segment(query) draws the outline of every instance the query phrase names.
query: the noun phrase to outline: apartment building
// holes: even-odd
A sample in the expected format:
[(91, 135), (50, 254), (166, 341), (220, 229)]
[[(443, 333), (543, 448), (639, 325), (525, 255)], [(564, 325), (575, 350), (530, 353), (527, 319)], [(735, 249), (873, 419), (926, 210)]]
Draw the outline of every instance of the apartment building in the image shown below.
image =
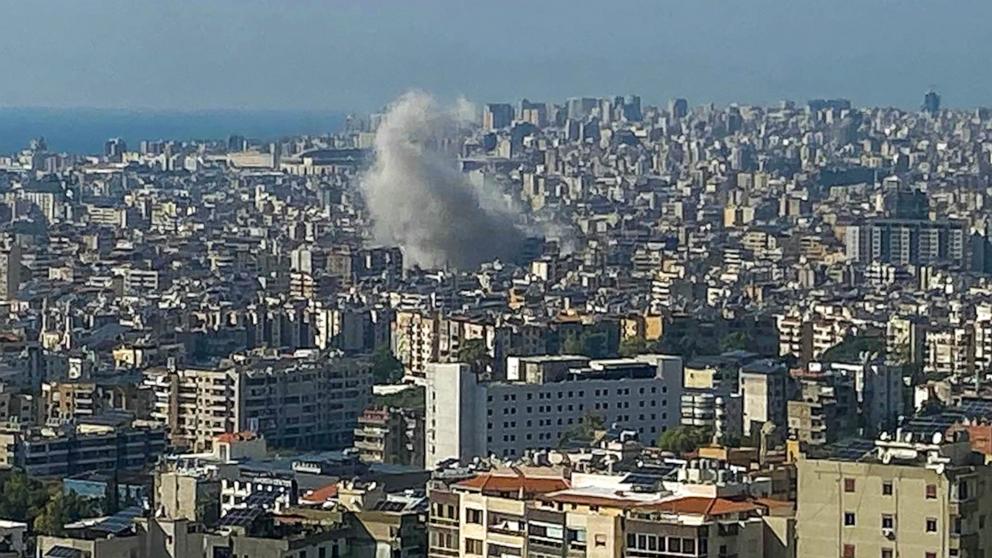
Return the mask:
[(348, 358), (312, 351), (299, 351), (293, 355), (254, 354), (216, 369), (182, 369), (154, 368), (145, 372), (145, 382), (154, 392), (153, 417), (167, 425), (173, 444), (199, 451), (211, 449), (214, 438), (223, 433), (249, 431), (263, 434), (271, 446), (302, 449), (334, 449), (348, 447), (359, 416), (370, 398), (371, 380), (368, 364), (362, 359)]
[(0, 466), (15, 467), (32, 476), (68, 476), (79, 473), (97, 470), (131, 470), (142, 469), (155, 463), (166, 448), (165, 430), (157, 427), (149, 427), (80, 425), (73, 429), (56, 432), (48, 429), (12, 430), (0, 432)]
[(964, 222), (956, 220), (889, 219), (870, 219), (846, 228), (846, 256), (852, 261), (864, 263), (873, 262), (883, 262), (901, 265), (923, 265), (944, 264), (959, 269), (965, 268), (970, 261), (966, 239), (968, 230)]
[(522, 457), (527, 450), (556, 447), (564, 434), (579, 428), (590, 415), (601, 417), (606, 426), (615, 425), (638, 432), (645, 441), (652, 444), (661, 433), (679, 423), (683, 368), (681, 357), (659, 355), (643, 355), (628, 359), (600, 360), (569, 356), (514, 357), (508, 359), (506, 381), (482, 382), (466, 364), (434, 364), (429, 367), (427, 376), (426, 465), (430, 467), (448, 459), (467, 461), (478, 456)]
[(138, 386), (121, 382), (104, 384), (92, 382), (46, 382), (41, 385), (41, 398), (44, 405), (44, 417), (46, 424), (57, 424), (70, 421), (77, 418), (93, 416), (109, 411), (121, 411), (128, 412), (139, 418), (145, 417), (148, 411), (149, 394), (145, 392)]
[(358, 418), (358, 425), (354, 431), (354, 445), (363, 461), (393, 464), (411, 465), (420, 467), (424, 465), (424, 412), (417, 409), (408, 409), (375, 407), (366, 409)]
[(776, 325), (779, 341), (779, 356), (793, 355), (802, 363), (808, 362), (812, 358), (813, 344), (813, 332), (812, 323), (802, 315), (796, 312), (790, 312), (776, 316)]
[(794, 556), (790, 539), (774, 535), (790, 520), (782, 517), (768, 518), (768, 509), (748, 500), (734, 500), (713, 496), (695, 496), (658, 492), (638, 492), (613, 485), (607, 479), (579, 479), (562, 471), (516, 468), (509, 471), (489, 471), (447, 486), (436, 483), (430, 491), (429, 557), (475, 556), (570, 557), (622, 558), (734, 556), (740, 558), (773, 558)]
[(931, 558), (985, 556), (992, 543), (992, 533), (986, 527), (987, 511), (992, 508), (992, 493), (986, 488), (992, 480), (992, 468), (984, 467), (982, 455), (972, 452), (966, 433), (961, 432), (947, 442), (938, 436), (920, 440), (909, 433), (899, 433), (892, 439), (881, 438), (874, 447), (848, 448), (820, 457), (803, 459), (798, 462), (798, 554), (804, 558), (869, 557), (890, 558), (912, 556)]
[(787, 369), (782, 362), (770, 359), (764, 359), (746, 364), (742, 367), (739, 375), (740, 391), (742, 398), (743, 431), (750, 435), (759, 434), (766, 423), (770, 423), (782, 429), (786, 424), (786, 402), (790, 395), (790, 380)]
[(243, 406), (239, 398), (243, 376), (232, 366), (216, 369), (201, 369), (193, 368), (171, 369), (164, 367), (150, 368), (144, 372), (144, 384), (153, 390), (153, 399), (151, 417), (165, 425), (169, 433), (170, 443), (175, 446), (188, 448), (198, 452), (210, 449), (215, 438), (223, 433), (239, 431), (243, 420)]

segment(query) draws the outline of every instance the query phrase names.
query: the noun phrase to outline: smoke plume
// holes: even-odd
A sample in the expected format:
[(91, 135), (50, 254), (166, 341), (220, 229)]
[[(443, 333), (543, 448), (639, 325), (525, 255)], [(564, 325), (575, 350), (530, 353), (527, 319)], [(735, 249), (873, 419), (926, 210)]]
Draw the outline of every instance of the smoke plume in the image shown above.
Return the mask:
[(397, 245), (403, 250), (406, 264), (432, 268), (448, 265), (465, 270), (496, 258), (512, 259), (525, 237), (509, 213), (502, 208), (497, 195), (474, 186), (458, 168), (456, 154), (463, 138), (462, 129), (466, 108), (463, 102), (450, 109), (442, 108), (430, 95), (420, 92), (410, 92), (402, 96), (389, 107), (377, 130), (374, 145), (374, 163), (361, 181), (365, 199), (374, 222), (374, 234), (378, 242)]

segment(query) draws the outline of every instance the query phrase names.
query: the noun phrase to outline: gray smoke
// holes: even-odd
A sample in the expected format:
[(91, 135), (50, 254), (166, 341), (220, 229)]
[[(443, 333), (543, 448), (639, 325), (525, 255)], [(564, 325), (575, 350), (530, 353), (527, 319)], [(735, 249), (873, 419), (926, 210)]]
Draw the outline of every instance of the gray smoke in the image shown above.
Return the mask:
[(514, 257), (525, 237), (516, 225), (510, 213), (500, 207), (498, 195), (472, 185), (458, 167), (456, 154), (463, 138), (463, 120), (466, 110), (464, 102), (449, 110), (441, 107), (430, 95), (420, 92), (411, 92), (402, 96), (389, 107), (377, 130), (374, 145), (374, 163), (361, 181), (366, 202), (374, 222), (374, 234), (378, 242), (397, 245), (403, 250), (407, 264), (433, 268), (448, 265), (466, 270), (497, 258), (505, 261)]

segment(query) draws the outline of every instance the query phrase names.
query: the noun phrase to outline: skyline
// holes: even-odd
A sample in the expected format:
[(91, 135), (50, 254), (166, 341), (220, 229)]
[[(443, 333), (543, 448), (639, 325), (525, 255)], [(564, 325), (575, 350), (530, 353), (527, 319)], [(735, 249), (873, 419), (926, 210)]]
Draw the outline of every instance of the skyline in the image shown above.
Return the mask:
[[(137, 6), (117, 0), (92, 5), (59, 0), (42, 4), (0, 1), (0, 9), (11, 16), (0, 21), (0, 47), (10, 79), (0, 84), (0, 107), (80, 108), (183, 111), (210, 110), (300, 110), (362, 112), (377, 110), (409, 89), (424, 89), (445, 100), (465, 96), (478, 103), (524, 98), (549, 100), (578, 95), (640, 94), (649, 105), (682, 96), (694, 104), (735, 102), (758, 104), (823, 97), (845, 97), (860, 105), (917, 108), (923, 92), (934, 86), (951, 108), (992, 105), (991, 79), (983, 75), (981, 53), (992, 46), (992, 38), (980, 28), (992, 6), (971, 0), (956, 4), (954, 10), (935, 10), (926, 2), (842, 1), (826, 7), (807, 1), (758, 0), (742, 5), (706, 0), (689, 4), (638, 1), (604, 8), (593, 2), (550, 1), (535, 5), (513, 0), (492, 11), (443, 0), (420, 1), (415, 9), (389, 2), (376, 5), (306, 1), (287, 6), (267, 0), (240, 3), (224, 0), (207, 4), (173, 3)], [(50, 40), (38, 42), (42, 29)]]

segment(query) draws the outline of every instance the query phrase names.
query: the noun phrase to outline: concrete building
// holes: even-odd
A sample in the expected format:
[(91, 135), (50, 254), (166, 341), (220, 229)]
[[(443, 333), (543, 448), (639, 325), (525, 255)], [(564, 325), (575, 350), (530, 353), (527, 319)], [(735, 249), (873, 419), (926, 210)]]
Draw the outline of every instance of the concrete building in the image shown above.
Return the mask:
[(366, 409), (358, 419), (358, 425), (354, 432), (354, 445), (363, 461), (419, 466), (424, 466), (424, 412), (416, 409), (384, 408), (375, 407)]
[(364, 360), (331, 356), (314, 352), (303, 352), (293, 356), (273, 357), (261, 356), (249, 357), (216, 369), (180, 369), (156, 368), (145, 371), (145, 382), (154, 392), (153, 417), (168, 425), (172, 442), (198, 451), (209, 450), (219, 434), (247, 431), (262, 433), (271, 446), (316, 449), (336, 449), (350, 446), (356, 421), (370, 398), (371, 380), (368, 365)]
[(0, 250), (0, 301), (11, 301), (17, 293), (22, 280), (21, 259), (21, 247), (17, 244), (12, 242)]
[(583, 479), (537, 468), (519, 469), (512, 471), (492, 471), (446, 486), (437, 485), (430, 491), (429, 556), (589, 556), (598, 558), (692, 556), (721, 556), (785, 558), (795, 555), (788, 534), (791, 518), (777, 516), (756, 503), (713, 496), (690, 496), (661, 492), (638, 492), (611, 485), (609, 479)]
[(873, 219), (860, 224), (846, 227), (846, 243), (847, 257), (852, 261), (862, 263), (880, 262), (901, 265), (925, 265), (944, 264), (963, 270), (969, 263), (967, 231), (963, 222), (949, 220), (939, 221), (900, 219)]
[(857, 413), (859, 424), (866, 435), (873, 436), (896, 426), (899, 418), (904, 412), (904, 393), (905, 387), (901, 370), (898, 366), (889, 366), (877, 357), (868, 359), (863, 362), (850, 364), (837, 362), (827, 363), (810, 363), (809, 372), (815, 375), (820, 374), (834, 375), (849, 380), (853, 386)]
[(743, 431), (747, 434), (753, 436), (760, 433), (764, 424), (771, 423), (783, 431), (786, 424), (786, 403), (790, 395), (788, 371), (783, 363), (772, 360), (762, 360), (749, 363), (743, 366), (739, 374), (740, 390), (743, 400)]
[(799, 460), (798, 518), (798, 554), (804, 558), (876, 556), (965, 557), (984, 556), (987, 549), (992, 547), (992, 535), (985, 527), (986, 511), (992, 507), (992, 493), (981, 488), (992, 482), (992, 469), (982, 465), (984, 458), (972, 451), (966, 434), (947, 442), (938, 438), (918, 441), (908, 434), (898, 433), (894, 439), (881, 439), (876, 444), (816, 458)]
[(646, 440), (653, 442), (661, 433), (679, 423), (683, 368), (681, 358), (661, 355), (643, 355), (636, 358), (598, 361), (569, 356), (513, 357), (508, 360), (508, 381), (484, 382), (466, 364), (434, 364), (429, 367), (427, 376), (426, 465), (431, 467), (447, 459), (466, 461), (478, 456), (521, 457), (526, 450), (555, 447), (564, 433), (578, 428), (592, 415), (602, 418), (605, 425), (616, 424), (623, 428), (636, 431)]
[(488, 131), (509, 127), (513, 120), (513, 109), (512, 105), (505, 103), (491, 103), (485, 105), (483, 111), (483, 128)]
[(66, 476), (93, 470), (130, 470), (141, 469), (155, 463), (166, 448), (165, 431), (160, 428), (120, 426), (104, 426), (80, 425), (67, 432), (55, 432), (48, 429), (0, 432), (0, 465), (19, 468), (31, 476)]

